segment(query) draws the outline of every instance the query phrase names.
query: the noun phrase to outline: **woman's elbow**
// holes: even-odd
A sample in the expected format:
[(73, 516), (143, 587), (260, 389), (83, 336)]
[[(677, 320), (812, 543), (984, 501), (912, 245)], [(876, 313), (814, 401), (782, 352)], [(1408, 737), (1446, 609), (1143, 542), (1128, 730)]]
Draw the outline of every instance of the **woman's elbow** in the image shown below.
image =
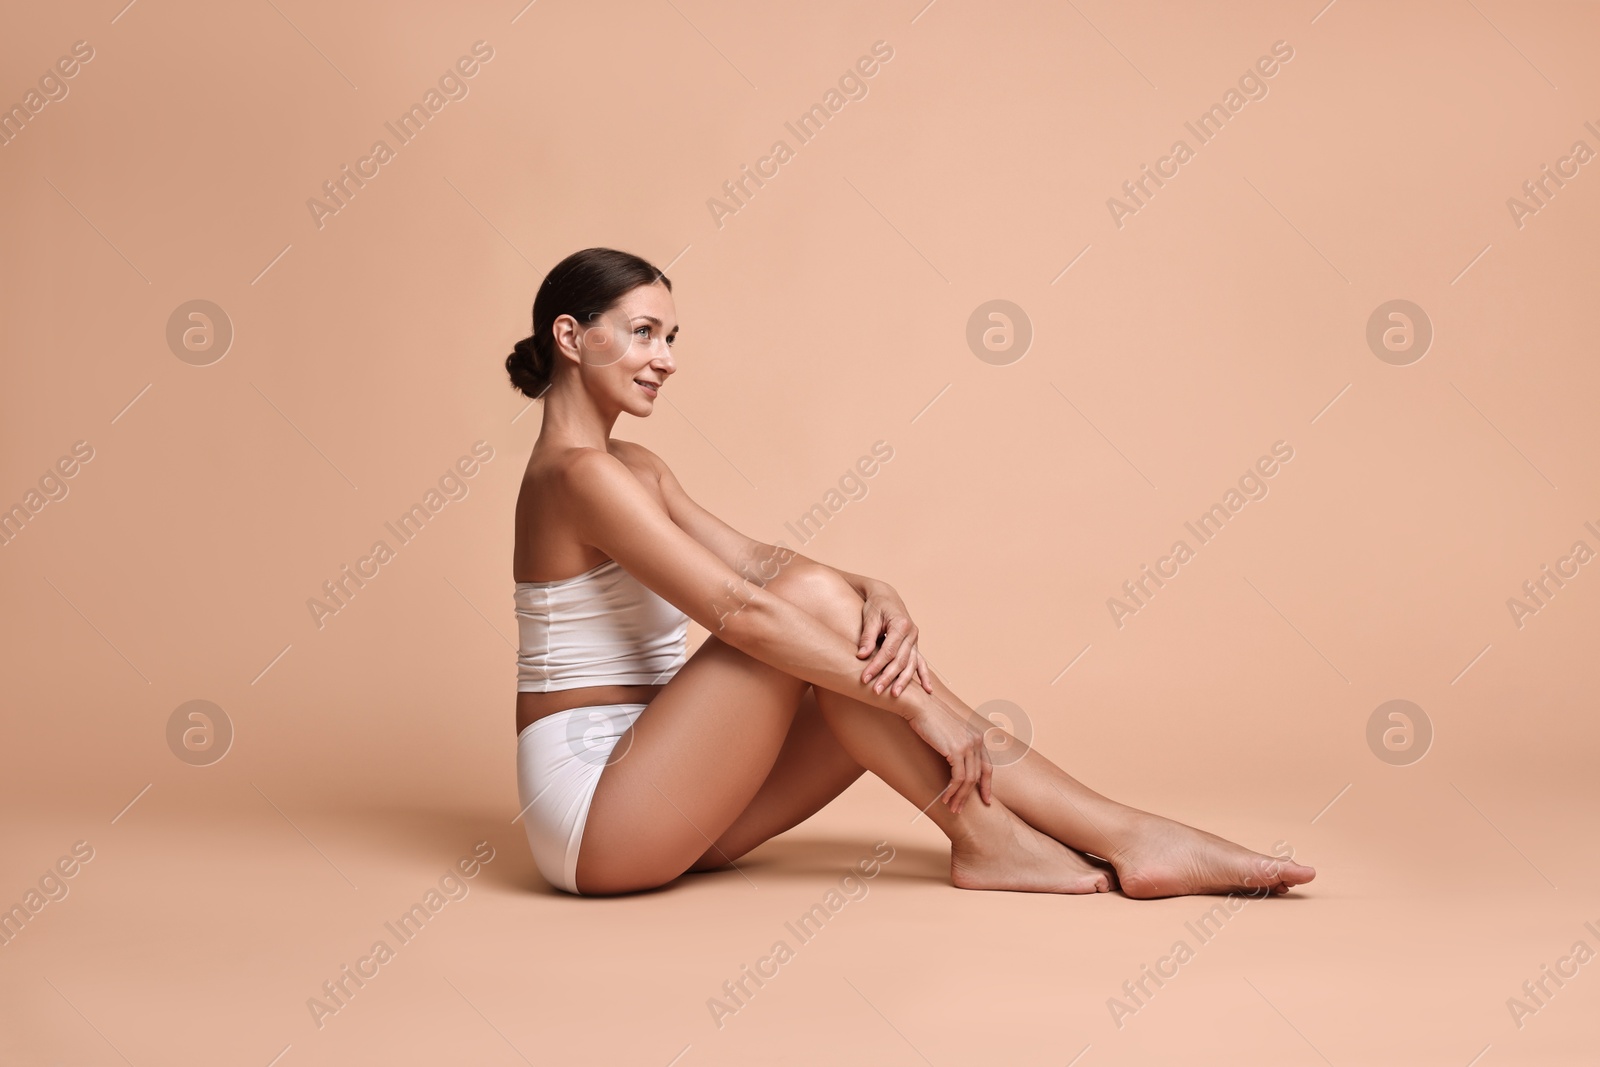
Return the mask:
[(707, 628), (709, 633), (731, 646), (753, 655), (768, 644), (774, 631), (774, 615), (772, 603), (777, 597), (751, 584), (742, 589), (736, 588), (731, 590), (715, 604)]

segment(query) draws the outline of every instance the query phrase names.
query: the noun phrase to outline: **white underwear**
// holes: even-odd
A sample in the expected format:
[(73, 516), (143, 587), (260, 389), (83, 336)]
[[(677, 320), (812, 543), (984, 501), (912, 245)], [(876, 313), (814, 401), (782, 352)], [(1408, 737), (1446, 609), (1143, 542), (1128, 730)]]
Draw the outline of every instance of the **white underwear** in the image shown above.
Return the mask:
[(647, 706), (641, 702), (580, 707), (552, 713), (530, 723), (518, 736), (517, 765), (519, 804), (532, 855), (540, 872), (554, 887), (580, 896), (575, 881), (579, 850), (589, 810), (601, 774), (618, 741)]

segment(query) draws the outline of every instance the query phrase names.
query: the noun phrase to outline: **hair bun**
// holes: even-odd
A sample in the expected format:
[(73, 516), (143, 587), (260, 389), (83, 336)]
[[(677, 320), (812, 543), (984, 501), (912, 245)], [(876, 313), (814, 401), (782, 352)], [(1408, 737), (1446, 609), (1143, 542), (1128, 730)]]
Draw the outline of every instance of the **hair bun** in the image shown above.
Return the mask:
[(512, 353), (506, 358), (506, 369), (513, 386), (532, 399), (537, 399), (549, 388), (550, 382), (548, 365), (542, 363), (536, 338), (531, 335), (516, 342)]

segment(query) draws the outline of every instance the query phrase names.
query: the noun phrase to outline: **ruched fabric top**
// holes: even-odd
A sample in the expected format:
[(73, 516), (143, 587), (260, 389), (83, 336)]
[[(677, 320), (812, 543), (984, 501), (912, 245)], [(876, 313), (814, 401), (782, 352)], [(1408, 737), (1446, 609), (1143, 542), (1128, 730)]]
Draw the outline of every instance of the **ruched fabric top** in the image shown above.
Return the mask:
[(665, 684), (686, 661), (687, 615), (629, 574), (616, 560), (610, 560), (580, 575), (556, 581), (515, 583), (515, 598), (519, 632), (518, 692), (549, 692), (596, 685)]

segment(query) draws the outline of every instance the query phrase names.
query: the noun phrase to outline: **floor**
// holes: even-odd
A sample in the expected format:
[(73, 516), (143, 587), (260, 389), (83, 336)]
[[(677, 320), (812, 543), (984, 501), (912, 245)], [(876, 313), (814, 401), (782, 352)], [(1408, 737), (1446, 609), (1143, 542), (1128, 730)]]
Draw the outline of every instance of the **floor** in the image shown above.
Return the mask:
[[(1371, 774), (1321, 813), (1258, 797), (1236, 782), (1224, 802), (1167, 797), (1166, 810), (1263, 849), (1281, 839), (1320, 871), (1314, 883), (1284, 898), (1181, 898), (1157, 901), (961, 891), (948, 884), (948, 854), (936, 829), (871, 776), (822, 813), (723, 871), (688, 876), (657, 892), (616, 899), (575, 899), (544, 884), (506, 810), (295, 810), (292, 801), (246, 784), (203, 805), (187, 803), (180, 788), (154, 789), (123, 810), (33, 810), (24, 824), (8, 818), (3, 883), (15, 897), (44, 877), (53, 894), (0, 952), (0, 995), (10, 1020), (0, 1033), (0, 1061), (9, 1064), (677, 1064), (1231, 1064), (1593, 1064), (1599, 980), (1585, 964), (1600, 941), (1600, 867), (1592, 848), (1592, 813), (1557, 781), (1522, 801), (1512, 844), (1477, 809), (1504, 811), (1507, 799), (1488, 782), (1467, 795), (1440, 781), (1418, 791)], [(63, 856), (72, 877), (48, 880), (46, 869)], [(1575, 974), (1558, 984), (1543, 967)], [(1549, 992), (1535, 1001), (1524, 980)]]

